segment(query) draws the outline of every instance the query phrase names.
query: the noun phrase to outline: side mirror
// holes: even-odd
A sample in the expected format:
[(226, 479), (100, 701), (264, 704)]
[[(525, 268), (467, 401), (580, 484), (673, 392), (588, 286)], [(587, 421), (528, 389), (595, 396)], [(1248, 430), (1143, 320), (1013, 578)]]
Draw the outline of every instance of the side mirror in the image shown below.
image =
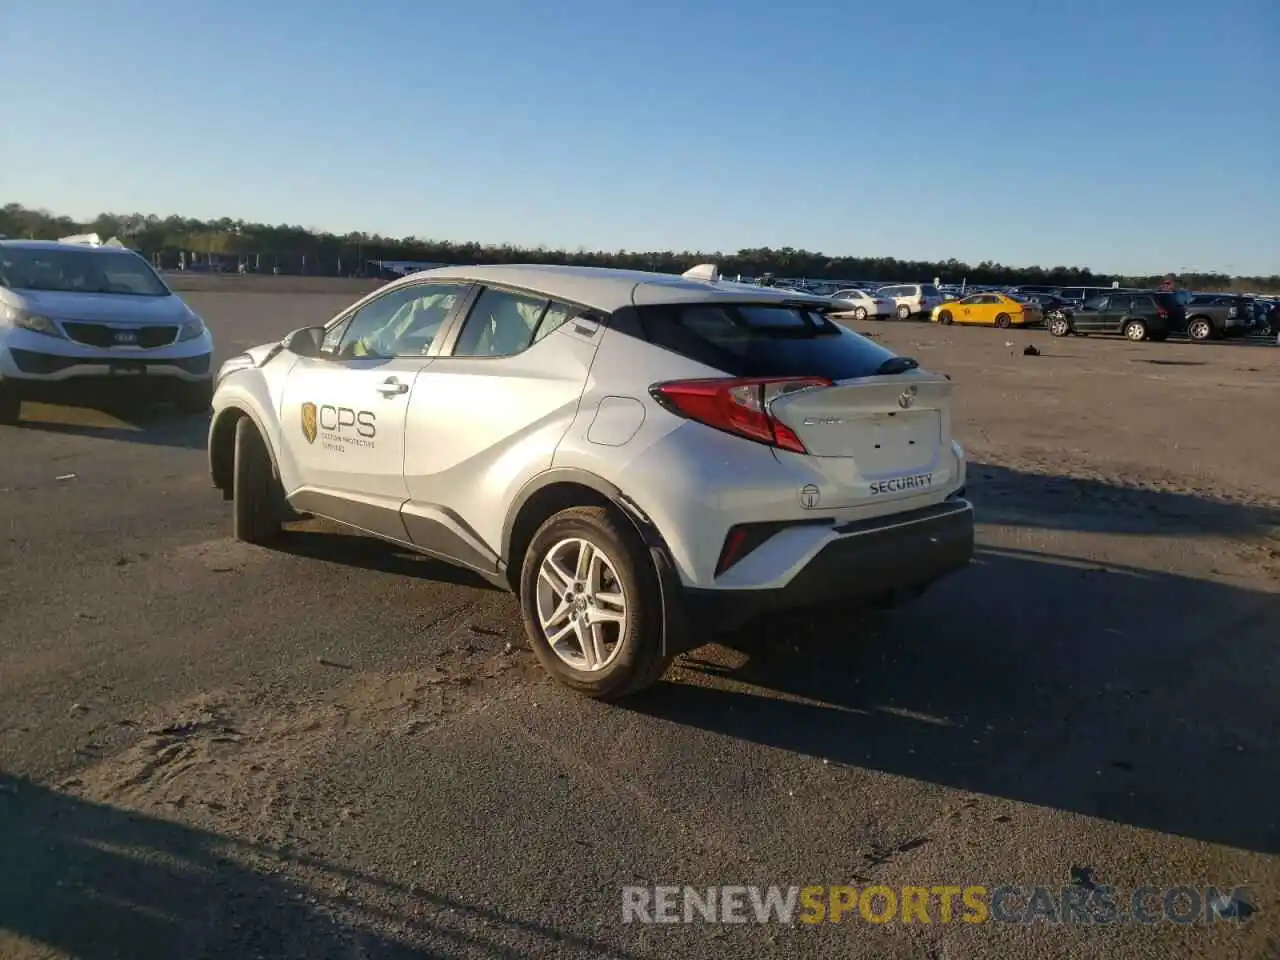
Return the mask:
[(299, 356), (312, 358), (320, 356), (321, 348), (325, 334), (325, 328), (321, 326), (296, 329), (290, 333), (280, 342), (283, 348)]

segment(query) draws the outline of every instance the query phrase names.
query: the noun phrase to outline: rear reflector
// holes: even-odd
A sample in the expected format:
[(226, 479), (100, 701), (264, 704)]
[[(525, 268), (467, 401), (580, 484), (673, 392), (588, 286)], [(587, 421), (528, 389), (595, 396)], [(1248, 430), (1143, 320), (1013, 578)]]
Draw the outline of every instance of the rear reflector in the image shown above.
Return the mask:
[(775, 447), (799, 453), (808, 453), (795, 432), (774, 418), (771, 412), (772, 402), (779, 397), (801, 390), (831, 386), (833, 381), (817, 377), (791, 378), (726, 378), (673, 381), (652, 385), (650, 392), (655, 400), (670, 412), (720, 430)]
[(765, 521), (733, 525), (727, 532), (715, 570), (715, 576), (719, 576), (749, 555), (781, 531), (789, 528), (807, 526), (831, 526), (835, 521), (830, 517), (813, 517), (800, 520), (784, 521)]

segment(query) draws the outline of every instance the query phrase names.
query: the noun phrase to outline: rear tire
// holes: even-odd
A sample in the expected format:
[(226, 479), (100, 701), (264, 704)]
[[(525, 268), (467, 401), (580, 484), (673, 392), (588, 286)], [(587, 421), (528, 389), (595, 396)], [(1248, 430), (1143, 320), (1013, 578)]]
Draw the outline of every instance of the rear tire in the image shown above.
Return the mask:
[(193, 416), (205, 414), (210, 412), (213, 394), (213, 384), (209, 380), (197, 383), (182, 383), (178, 385), (176, 395), (176, 403), (179, 409), (183, 414)]
[[(671, 659), (663, 656), (663, 603), (657, 571), (640, 537), (629, 523), (603, 507), (575, 507), (559, 512), (544, 522), (530, 543), (522, 562), (519, 597), (526, 632), (535, 655), (551, 676), (562, 685), (598, 700), (617, 700), (651, 685), (662, 675)], [(592, 655), (602, 666), (589, 666), (571, 612), (558, 619), (554, 616), (566, 601), (593, 595), (595, 589), (586, 577), (556, 583), (547, 560), (554, 554), (556, 565), (563, 570), (575, 544), (584, 544), (603, 557), (610, 585), (606, 592), (622, 598), (620, 604), (587, 606), (583, 612), (588, 617), (596, 610), (622, 610), (623, 622), (617, 626), (607, 623), (599, 626), (603, 656)], [(554, 649), (547, 630), (555, 634), (557, 627), (568, 632)], [(589, 639), (597, 629), (583, 621), (581, 629)]]
[(909, 320), (911, 316), (911, 312), (909, 307), (903, 305), (896, 308), (896, 315), (899, 320)]
[(22, 399), (13, 387), (0, 383), (0, 425), (15, 425), (20, 424)]
[(1058, 313), (1050, 316), (1048, 320), (1048, 329), (1051, 335), (1058, 338), (1063, 338), (1071, 335), (1072, 331), (1070, 320), (1064, 314)]
[(944, 310), (939, 313), (939, 323), (945, 325), (949, 325), (953, 322), (953, 318), (951, 312), (946, 310)]
[(1122, 331), (1125, 337), (1132, 342), (1141, 342), (1149, 338), (1149, 334), (1146, 325), (1142, 320), (1128, 320), (1124, 325)]
[(854, 319), (860, 321), (866, 320), (867, 314), (865, 307), (859, 306), (853, 310)]
[(264, 440), (251, 419), (243, 417), (236, 423), (233, 484), (233, 535), (236, 540), (257, 545), (269, 544), (281, 534), (280, 496), (269, 453)]
[(1011, 326), (1011, 317), (1005, 313), (1000, 313), (995, 319), (995, 323), (998, 328), (1007, 329)]

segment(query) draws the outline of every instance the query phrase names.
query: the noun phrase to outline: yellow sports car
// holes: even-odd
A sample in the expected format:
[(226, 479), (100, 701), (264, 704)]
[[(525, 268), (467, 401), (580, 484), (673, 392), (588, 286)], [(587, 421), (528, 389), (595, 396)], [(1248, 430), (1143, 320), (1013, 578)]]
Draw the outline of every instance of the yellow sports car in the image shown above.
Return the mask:
[(936, 323), (947, 324), (955, 323), (989, 325), (1003, 328), (1035, 325), (1043, 322), (1043, 315), (1037, 304), (1006, 293), (987, 292), (972, 295), (962, 299), (941, 304), (932, 311), (931, 320)]

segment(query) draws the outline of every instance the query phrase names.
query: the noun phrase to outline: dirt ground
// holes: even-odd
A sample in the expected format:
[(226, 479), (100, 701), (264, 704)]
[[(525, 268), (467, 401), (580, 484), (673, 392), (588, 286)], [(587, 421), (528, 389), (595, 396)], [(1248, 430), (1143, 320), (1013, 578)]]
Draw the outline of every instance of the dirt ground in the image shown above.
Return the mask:
[[(683, 657), (655, 690), (624, 706), (595, 705), (549, 683), (524, 649), (514, 601), (450, 569), (315, 522), (298, 525), (278, 551), (231, 542), (227, 507), (209, 484), (203, 448), (207, 423), (104, 402), (104, 410), (28, 404), (28, 426), (0, 429), (0, 957), (747, 957), (1270, 957), (1280, 945), (1280, 751), (1280, 443), (1280, 349), (1261, 344), (1136, 344), (1105, 338), (1054, 340), (1045, 333), (864, 322), (858, 329), (954, 379), (954, 431), (966, 447), (980, 528), (976, 562), (901, 611), (840, 620), (800, 615), (761, 624)], [(1247, 920), (1190, 924), (914, 924), (625, 926), (620, 919), (623, 884), (1086, 885), (1097, 882), (1128, 892), (1142, 886), (1248, 888)], [(225, 355), (334, 314), (363, 290), (268, 294), (272, 277), (265, 286), (190, 290)]]

